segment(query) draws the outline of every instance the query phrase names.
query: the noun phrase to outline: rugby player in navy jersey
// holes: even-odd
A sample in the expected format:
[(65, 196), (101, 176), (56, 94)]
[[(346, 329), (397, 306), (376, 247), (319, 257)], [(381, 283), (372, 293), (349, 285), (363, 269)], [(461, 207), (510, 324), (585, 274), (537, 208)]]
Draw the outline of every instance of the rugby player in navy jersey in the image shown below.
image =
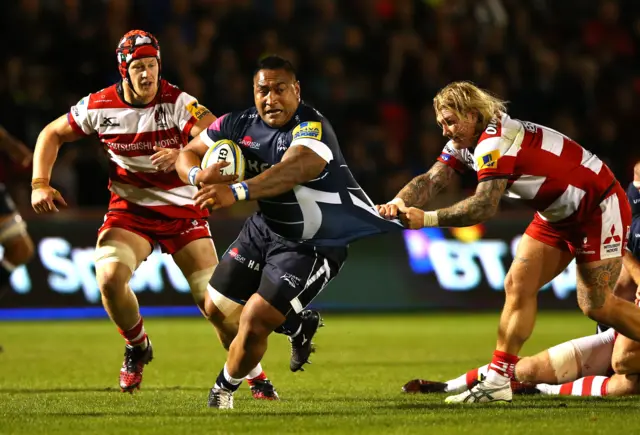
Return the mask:
[[(209, 407), (232, 408), (234, 392), (250, 369), (260, 362), (266, 350), (268, 337), (274, 330), (283, 329), (292, 339), (292, 350), (306, 350), (319, 321), (315, 312), (303, 310), (338, 273), (346, 259), (348, 243), (363, 237), (402, 229), (401, 222), (384, 220), (348, 169), (331, 124), (317, 111), (300, 100), (300, 85), (290, 61), (271, 55), (261, 60), (253, 77), (255, 107), (222, 116), (181, 151), (175, 167), (184, 181), (201, 187), (195, 196), (196, 204), (214, 210), (232, 205), (238, 201), (257, 200), (260, 209), (247, 220), (239, 236), (224, 254), (210, 281), (208, 303), (218, 321), (227, 325), (232, 339), (226, 363), (209, 394)], [(208, 184), (210, 171), (200, 170), (201, 158), (210, 146), (221, 139), (231, 139), (239, 145), (246, 160), (246, 181), (233, 184)], [(297, 313), (306, 313), (315, 320), (308, 334), (303, 326), (293, 331), (286, 326)], [(303, 364), (306, 360), (308, 354), (300, 356)]]

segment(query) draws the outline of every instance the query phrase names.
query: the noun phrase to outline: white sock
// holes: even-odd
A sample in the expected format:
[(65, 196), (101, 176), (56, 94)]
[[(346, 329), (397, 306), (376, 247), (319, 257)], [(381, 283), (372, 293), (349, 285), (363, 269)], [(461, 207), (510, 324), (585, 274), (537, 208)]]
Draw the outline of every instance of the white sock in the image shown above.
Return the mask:
[(536, 387), (543, 395), (559, 395), (561, 385), (541, 384), (537, 384)]
[(449, 393), (460, 393), (469, 389), (470, 383), (472, 381), (479, 380), (482, 376), (486, 376), (488, 369), (488, 364), (476, 369), (472, 370), (464, 374), (457, 378), (445, 382), (447, 385), (445, 391)]
[(491, 384), (497, 386), (502, 386), (506, 384), (510, 383), (510, 378), (505, 376), (504, 376), (495, 370), (488, 370), (486, 376), (486, 381)]
[(247, 379), (251, 379), (255, 378), (260, 375), (263, 371), (261, 364), (262, 363), (258, 363), (256, 367), (249, 372), (249, 374), (244, 378)]
[(231, 377), (231, 375), (229, 373), (227, 368), (227, 364), (225, 362), (224, 371), (223, 373), (226, 381), (233, 385), (239, 385), (242, 381), (243, 379), (241, 378), (239, 379)]

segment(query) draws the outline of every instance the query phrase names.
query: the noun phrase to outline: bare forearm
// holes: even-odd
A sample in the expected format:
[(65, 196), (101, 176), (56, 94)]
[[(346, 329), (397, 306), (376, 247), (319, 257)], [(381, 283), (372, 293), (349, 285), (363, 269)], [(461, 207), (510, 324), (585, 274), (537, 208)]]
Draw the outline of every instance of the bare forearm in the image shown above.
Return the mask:
[(322, 168), (319, 169), (317, 164), (308, 164), (304, 158), (291, 158), (277, 164), (257, 176), (246, 181), (250, 197), (250, 199), (258, 199), (272, 197), (286, 192), (292, 189), (296, 186), (315, 178), (322, 172)]
[(395, 197), (402, 199), (407, 207), (415, 207), (422, 208), (438, 193), (435, 185), (430, 179), (429, 174), (423, 174), (416, 177), (403, 188)]
[(59, 136), (53, 131), (47, 128), (45, 128), (39, 135), (34, 152), (33, 165), (33, 179), (42, 178), (49, 180), (51, 177), (51, 173), (58, 154), (59, 149), (63, 142)]
[(436, 162), (432, 168), (427, 173), (419, 175), (409, 182), (396, 196), (404, 201), (405, 206), (410, 207), (422, 208), (431, 200), (443, 189), (447, 186), (453, 176), (454, 170), (440, 162)]
[(195, 166), (200, 167), (201, 163), (201, 159), (199, 155), (194, 152), (195, 151), (183, 149), (178, 156), (175, 164), (176, 170), (180, 178), (184, 183), (189, 184), (188, 174), (190, 169)]
[(445, 227), (462, 227), (471, 226), (486, 221), (495, 214), (495, 210), (481, 198), (476, 196), (472, 196), (447, 208), (437, 210), (438, 226)]
[(474, 195), (447, 208), (437, 210), (437, 218), (438, 226), (445, 227), (463, 227), (477, 224), (489, 219), (497, 212), (499, 203), (502, 195), (505, 190), (508, 183), (507, 179), (495, 179), (480, 183)]

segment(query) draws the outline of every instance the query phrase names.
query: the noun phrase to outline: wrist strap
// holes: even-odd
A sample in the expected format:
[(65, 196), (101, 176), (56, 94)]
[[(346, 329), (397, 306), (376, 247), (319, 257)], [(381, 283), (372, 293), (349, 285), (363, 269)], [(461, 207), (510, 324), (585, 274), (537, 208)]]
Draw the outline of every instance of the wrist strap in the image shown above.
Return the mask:
[(248, 200), (249, 198), (249, 192), (247, 184), (243, 181), (244, 182), (235, 183), (231, 185), (229, 185), (236, 200), (237, 201)]
[(49, 187), (49, 179), (45, 178), (36, 178), (32, 179), (31, 184), (32, 190), (33, 190), (45, 187)]
[(438, 219), (437, 212), (435, 211), (428, 211), (424, 212), (423, 222), (423, 226), (426, 227), (437, 227), (438, 225)]
[(188, 180), (190, 184), (195, 186), (196, 185), (195, 180), (196, 176), (202, 169), (198, 166), (194, 166), (189, 170), (188, 175)]

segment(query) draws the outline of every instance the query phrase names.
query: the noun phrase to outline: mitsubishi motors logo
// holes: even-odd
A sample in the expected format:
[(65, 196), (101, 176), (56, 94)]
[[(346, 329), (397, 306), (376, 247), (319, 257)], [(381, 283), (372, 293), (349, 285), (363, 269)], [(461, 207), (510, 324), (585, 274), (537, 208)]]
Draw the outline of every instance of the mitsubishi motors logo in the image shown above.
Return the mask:
[(621, 238), (619, 235), (615, 234), (615, 225), (612, 225), (611, 230), (610, 228), (611, 235), (604, 240), (604, 244), (607, 245), (607, 244), (611, 244), (612, 242), (619, 243), (621, 242)]

